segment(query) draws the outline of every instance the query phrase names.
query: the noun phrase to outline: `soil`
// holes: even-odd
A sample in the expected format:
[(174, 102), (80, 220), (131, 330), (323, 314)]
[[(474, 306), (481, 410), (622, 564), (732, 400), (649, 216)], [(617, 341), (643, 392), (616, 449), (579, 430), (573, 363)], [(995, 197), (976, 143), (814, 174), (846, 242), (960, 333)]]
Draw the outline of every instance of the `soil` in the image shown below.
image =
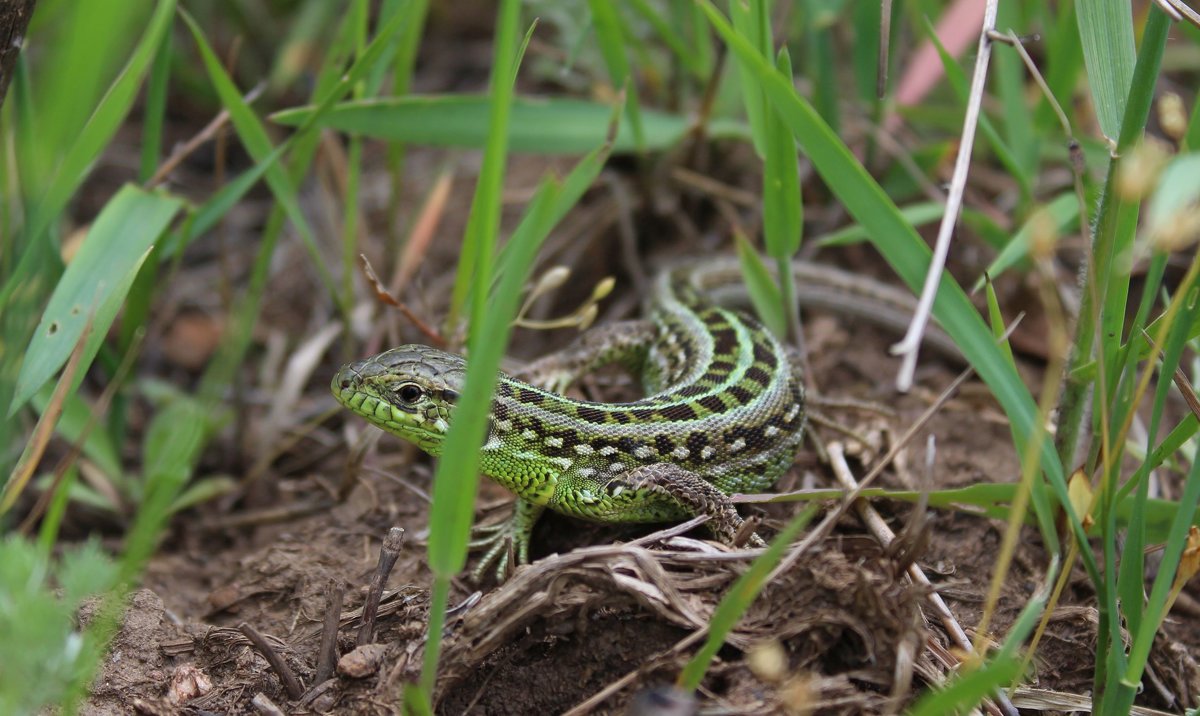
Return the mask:
[[(373, 430), (337, 413), (272, 460), (269, 468), (232, 498), (179, 514), (160, 553), (153, 559), (86, 708), (86, 713), (251, 713), (254, 697), (265, 697), (289, 713), (390, 713), (420, 670), (431, 576), (419, 538), (427, 523), (431, 459), (388, 437), (360, 447)], [(603, 527), (549, 514), (535, 531), (534, 564), (520, 569), (504, 585), (457, 583), (438, 691), (438, 713), (515, 714), (578, 712), (624, 713), (634, 699), (652, 699), (675, 680), (718, 601), (745, 566), (698, 531), (636, 546), (629, 542), (655, 532), (656, 526)], [(902, 576), (906, 565), (868, 533), (859, 519), (848, 515), (798, 563), (769, 584), (715, 661), (698, 695), (707, 713), (895, 713), (944, 677), (956, 649), (928, 606), (928, 591)], [(859, 475), (951, 382), (959, 367), (930, 359), (912, 393), (897, 396), (890, 385), (894, 361), (886, 352), (892, 337), (832, 316), (811, 315), (807, 322), (813, 383), (827, 396), (886, 404), (894, 413), (885, 417), (857, 411), (833, 415), (879, 444), (850, 446)], [(942, 488), (1013, 479), (1018, 467), (1001, 413), (981, 386), (967, 384), (918, 434), (913, 447), (935, 435), (938, 449), (931, 483), (913, 471), (924, 448), (909, 447), (880, 481), (886, 487)], [(968, 634), (978, 621), (1004, 524), (960, 510), (919, 512), (904, 503), (877, 501), (874, 506), (897, 532), (914, 519), (925, 525), (917, 559)], [(1085, 577), (1077, 574), (1042, 641), (1029, 685), (1077, 695), (1090, 691), (1096, 619)], [(337, 652), (353, 652), (365, 593), (376, 565), (382, 538), (392, 526), (404, 529), (407, 537), (387, 584), (371, 653), (354, 673), (314, 683), (320, 633), (332, 584), (346, 587)], [(1147, 688), (1140, 702), (1167, 710), (1196, 702), (1200, 672), (1189, 652), (1199, 638), (1184, 619), (1170, 623), (1156, 651), (1155, 674), (1162, 688)], [(1047, 558), (1035, 530), (1026, 528), (990, 631), (998, 639), (1041, 582)], [(291, 699), (276, 674), (238, 628), (245, 623), (266, 636), (302, 682), (305, 696)], [(830, 470), (807, 449), (780, 487), (833, 485)], [(334, 361), (313, 372), (305, 415), (321, 414), (333, 401), (321, 393)], [(799, 508), (792, 504), (743, 509), (764, 517), (762, 532), (769, 537)], [(485, 479), (479, 497), (481, 519), (507, 508), (508, 494)], [(620, 398), (628, 393), (627, 381), (610, 375), (596, 390)], [(813, 437), (827, 443), (845, 436), (815, 427)], [(517, 346), (561, 337), (518, 335)], [(246, 420), (252, 426), (267, 406), (259, 406)], [(236, 436), (228, 434), (224, 447), (235, 451)]]
[[(255, 713), (266, 698), (287, 713), (391, 714), (421, 667), (431, 578), (421, 539), (429, 513), (431, 459), (334, 408), (327, 384), (338, 364), (396, 343), (424, 340), (412, 323), (377, 302), (360, 280), (355, 325), (336, 323), (301, 243), (289, 235), (276, 257), (255, 347), (232, 406), (231, 423), (210, 447), (200, 474), (232, 476), (236, 490), (177, 515), (126, 611), (124, 622), (83, 710), (88, 714)], [(669, 691), (718, 602), (749, 561), (709, 541), (704, 529), (642, 541), (663, 526), (603, 527), (551, 515), (536, 528), (532, 563), (503, 584), (455, 582), (436, 707), (441, 714), (620, 713), (681, 697)], [(920, 510), (907, 503), (879, 500), (871, 504), (897, 533), (911, 524), (903, 551), (880, 544), (853, 510), (768, 585), (717, 656), (697, 695), (705, 713), (897, 714), (944, 679), (960, 653), (929, 605), (930, 589), (913, 583), (904, 571), (914, 558), (970, 637), (979, 620), (1005, 524), (964, 510)], [(572, 267), (571, 282), (535, 309), (535, 317), (569, 314), (604, 276), (617, 276), (619, 288), (601, 307), (600, 322), (637, 314), (636, 274), (681, 257), (731, 250), (730, 232), (711, 198), (664, 180), (659, 196), (632, 201), (632, 161), (615, 160), (609, 179), (626, 193), (597, 187), (548, 240), (538, 272), (554, 264)], [(887, 353), (896, 336), (831, 315), (805, 314), (811, 383), (823, 397), (882, 403), (888, 413), (829, 408), (830, 418), (867, 436), (861, 443), (827, 427), (813, 427), (812, 441), (778, 489), (835, 486), (834, 473), (811, 446), (846, 441), (851, 466), (860, 477), (949, 385), (961, 367), (931, 354), (922, 361), (914, 391), (899, 396), (892, 387), (898, 361)], [(241, 286), (270, 204), (261, 194), (233, 212), (222, 233), (194, 245), (156, 308), (141, 372), (190, 386), (225, 329), (218, 277)], [(958, 391), (917, 434), (876, 484), (896, 489), (936, 489), (1015, 480), (1019, 468), (1005, 418), (984, 387), (974, 380)], [(424, 321), (437, 326), (444, 313), (477, 166), (476, 154), (412, 149), (406, 159), (401, 225), (410, 225), (444, 164), (452, 168), (451, 198), (425, 254), (398, 295)], [(1081, 696), (1091, 691), (1096, 615), (1086, 577), (1077, 572), (1067, 587), (1032, 664), (1029, 687)], [(1163, 630), (1139, 704), (1175, 712), (1200, 700), (1200, 671), (1192, 655), (1200, 643), (1194, 586)], [(1026, 527), (987, 636), (998, 641), (1041, 583), (1048, 557), (1036, 530)], [(386, 212), (388, 178), (374, 149), (363, 182), (364, 251), (381, 274), (398, 253)], [(355, 650), (360, 615), (386, 533), (402, 527), (406, 538), (386, 584), (371, 648)], [(717, 146), (701, 170), (722, 182), (755, 190), (756, 162), (743, 147)], [(508, 171), (505, 225), (510, 228), (548, 162), (515, 156)], [(331, 594), (345, 588), (336, 647), (345, 661), (327, 680), (317, 682), (319, 644)], [(339, 236), (340, 208), (328, 182), (314, 182), (303, 191), (315, 225)], [(516, 331), (511, 366), (569, 342), (573, 331)], [(240, 627), (245, 625), (262, 635), (298, 678), (303, 696), (292, 695)], [(813, 257), (869, 275), (887, 276), (884, 265), (859, 246)], [(744, 505), (769, 539), (804, 505)], [(478, 501), (480, 519), (496, 519), (512, 498), (484, 479)], [(842, 216), (806, 187), (807, 217), (817, 230), (835, 226)], [(627, 398), (629, 379), (605, 374), (583, 386), (595, 398)], [(178, 186), (205, 186), (207, 167), (183, 165), (173, 178)], [(335, 325), (311, 366), (286, 361)], [(271, 410), (282, 385), (295, 378), (301, 386), (282, 417)], [(1040, 358), (1026, 352), (1022, 366), (1031, 384), (1040, 382)], [(933, 474), (922, 474), (927, 437), (937, 438)], [(71, 515), (76, 534), (95, 529), (95, 515)], [(1018, 301), (1023, 287), (1001, 282), (1002, 299)], [(1021, 345), (1044, 345), (1034, 328)], [(980, 266), (954, 266), (966, 276)], [(1025, 713), (1057, 713), (1030, 705)], [(622, 248), (622, 225), (633, 230)], [(328, 263), (339, 263), (330, 240)]]

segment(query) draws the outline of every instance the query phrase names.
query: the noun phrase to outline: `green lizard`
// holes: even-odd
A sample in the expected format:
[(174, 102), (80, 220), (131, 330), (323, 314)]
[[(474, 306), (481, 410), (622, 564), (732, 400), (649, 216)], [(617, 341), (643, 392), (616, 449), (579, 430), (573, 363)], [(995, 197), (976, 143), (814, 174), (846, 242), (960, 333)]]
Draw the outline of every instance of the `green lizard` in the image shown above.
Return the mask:
[[(477, 568), (476, 577), (498, 559), (497, 574), (503, 579), (512, 547), (519, 563), (527, 563), (531, 529), (545, 507), (572, 516), (600, 522), (665, 522), (707, 515), (709, 527), (722, 542), (735, 543), (744, 525), (727, 494), (767, 490), (790, 467), (800, 446), (806, 419), (804, 387), (799, 372), (780, 342), (757, 321), (742, 312), (723, 307), (710, 299), (741, 283), (736, 261), (715, 260), (669, 270), (656, 278), (648, 307), (649, 320), (624, 322), (593, 329), (563, 351), (535, 362), (515, 377), (501, 374), (491, 412), (488, 436), (481, 450), (481, 471), (518, 496), (513, 517), (486, 541), (492, 546)], [(341, 404), (388, 432), (412, 442), (431, 455), (438, 457), (466, 374), (464, 358), (422, 345), (405, 345), (342, 367), (332, 380), (332, 392)], [(647, 397), (631, 403), (600, 403), (572, 399), (559, 392), (585, 372), (617, 361), (641, 377)], [(797, 263), (801, 299), (811, 287), (843, 283), (862, 298), (855, 277), (832, 269)], [(879, 321), (880, 303), (906, 305), (906, 295), (875, 286), (871, 300), (858, 308)], [(836, 298), (839, 309), (855, 308)], [(752, 533), (750, 543), (763, 544)], [(818, 298), (830, 293), (808, 292)]]

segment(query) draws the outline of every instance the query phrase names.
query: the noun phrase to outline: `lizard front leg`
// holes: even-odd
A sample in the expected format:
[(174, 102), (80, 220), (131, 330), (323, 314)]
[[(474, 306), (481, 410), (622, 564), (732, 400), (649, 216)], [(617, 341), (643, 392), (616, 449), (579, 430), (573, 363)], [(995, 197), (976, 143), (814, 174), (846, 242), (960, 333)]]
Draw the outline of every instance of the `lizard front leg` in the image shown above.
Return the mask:
[(472, 571), (471, 576), (474, 581), (479, 582), (491, 564), (496, 563), (495, 575), (498, 582), (504, 582), (510, 568), (529, 563), (529, 546), (533, 528), (546, 507), (518, 497), (514, 505), (513, 514), (503, 522), (485, 527), (478, 527), (473, 530), (473, 539), (469, 544), (471, 548), (478, 549), (487, 548), (487, 551)]
[[(734, 545), (743, 529), (744, 521), (738, 513), (729, 496), (699, 475), (672, 463), (656, 463), (635, 468), (617, 477), (608, 484), (608, 491), (615, 499), (625, 490), (644, 491), (669, 498), (687, 513), (695, 515), (705, 515), (709, 517), (708, 526), (717, 538), (725, 544)], [(749, 540), (750, 547), (766, 547), (765, 542), (756, 534), (752, 533)]]

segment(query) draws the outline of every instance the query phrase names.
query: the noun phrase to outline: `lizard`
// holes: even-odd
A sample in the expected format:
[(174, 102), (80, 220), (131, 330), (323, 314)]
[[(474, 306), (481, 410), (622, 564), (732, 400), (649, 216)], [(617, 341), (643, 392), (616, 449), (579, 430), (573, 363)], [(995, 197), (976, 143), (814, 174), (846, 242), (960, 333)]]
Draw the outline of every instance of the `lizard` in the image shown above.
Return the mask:
[[(807, 418), (804, 382), (799, 368), (781, 342), (755, 318), (716, 299), (741, 286), (737, 259), (709, 259), (665, 269), (653, 281), (644, 320), (625, 321), (594, 328), (561, 351), (536, 361), (515, 375), (499, 374), (479, 469), (518, 497), (511, 519), (472, 546), (491, 546), (473, 573), (478, 579), (494, 561), (502, 581), (513, 553), (519, 565), (528, 563), (531, 530), (545, 508), (590, 521), (627, 523), (679, 521), (706, 514), (713, 535), (728, 545), (747, 540), (743, 522), (728, 495), (768, 490), (791, 465), (801, 445)], [(439, 456), (465, 379), (467, 362), (462, 356), (411, 343), (344, 366), (334, 376), (330, 386), (337, 402), (385, 431), (413, 443), (433, 457)], [(806, 305), (822, 304), (882, 322), (904, 321), (912, 301), (905, 293), (823, 265), (794, 262), (798, 299)], [(561, 393), (579, 376), (614, 361), (640, 377), (647, 397), (628, 403), (602, 403), (570, 398)], [(750, 531), (749, 544), (762, 547), (762, 540)]]

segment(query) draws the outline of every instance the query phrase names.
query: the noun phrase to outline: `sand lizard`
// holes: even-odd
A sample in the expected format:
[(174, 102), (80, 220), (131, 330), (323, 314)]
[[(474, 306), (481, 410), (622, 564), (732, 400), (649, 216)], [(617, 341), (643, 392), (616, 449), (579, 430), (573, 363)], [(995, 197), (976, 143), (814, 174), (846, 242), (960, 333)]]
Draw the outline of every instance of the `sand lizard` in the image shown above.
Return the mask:
[[(481, 471), (518, 496), (514, 516), (496, 535), (476, 574), (499, 558), (498, 574), (504, 574), (511, 545), (519, 563), (527, 563), (531, 528), (545, 508), (598, 522), (665, 522), (706, 514), (710, 528), (724, 542), (731, 543), (744, 525), (727, 494), (767, 490), (789, 468), (801, 443), (806, 418), (804, 384), (783, 346), (757, 319), (711, 300), (742, 282), (735, 260), (717, 259), (675, 268), (657, 276), (648, 305), (648, 320), (621, 322), (591, 330), (565, 350), (535, 362), (516, 376), (500, 375), (481, 456)], [(466, 374), (464, 358), (422, 345), (405, 345), (342, 367), (332, 380), (332, 392), (341, 404), (388, 432), (412, 442), (431, 455), (438, 456)], [(912, 301), (902, 292), (872, 283), (868, 299), (856, 308), (864, 284), (852, 275), (826, 267), (796, 263), (798, 293), (803, 303), (840, 294), (811, 287), (848, 289), (831, 305), (880, 320), (882, 311), (895, 310), (902, 322)], [(617, 361), (642, 378), (647, 397), (630, 403), (601, 403), (572, 399), (559, 393), (583, 373)]]

